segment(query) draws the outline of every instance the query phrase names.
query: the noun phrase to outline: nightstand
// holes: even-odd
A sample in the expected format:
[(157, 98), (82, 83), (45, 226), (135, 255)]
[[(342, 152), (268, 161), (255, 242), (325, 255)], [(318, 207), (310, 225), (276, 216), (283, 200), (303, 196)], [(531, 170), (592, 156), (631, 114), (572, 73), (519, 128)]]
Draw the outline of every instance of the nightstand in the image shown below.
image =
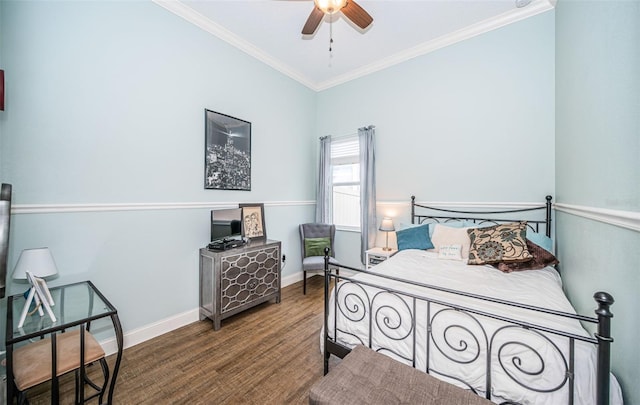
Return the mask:
[(380, 247), (375, 247), (366, 251), (366, 259), (367, 269), (368, 269), (386, 260), (399, 251), (397, 249), (385, 250)]

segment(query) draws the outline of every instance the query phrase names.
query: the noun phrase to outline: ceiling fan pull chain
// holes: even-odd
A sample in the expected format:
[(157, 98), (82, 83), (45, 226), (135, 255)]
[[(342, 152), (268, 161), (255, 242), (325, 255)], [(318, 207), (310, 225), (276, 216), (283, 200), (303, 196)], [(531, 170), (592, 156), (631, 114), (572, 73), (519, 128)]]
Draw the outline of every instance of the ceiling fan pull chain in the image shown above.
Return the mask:
[(329, 48), (330, 56), (331, 56), (333, 40), (332, 31), (332, 24), (333, 22), (331, 18), (330, 20), (330, 35)]
[(333, 56), (332, 51), (333, 38), (332, 29), (332, 21), (331, 19), (329, 20), (330, 30), (329, 50), (329, 58), (328, 67), (331, 68), (332, 66), (332, 60)]

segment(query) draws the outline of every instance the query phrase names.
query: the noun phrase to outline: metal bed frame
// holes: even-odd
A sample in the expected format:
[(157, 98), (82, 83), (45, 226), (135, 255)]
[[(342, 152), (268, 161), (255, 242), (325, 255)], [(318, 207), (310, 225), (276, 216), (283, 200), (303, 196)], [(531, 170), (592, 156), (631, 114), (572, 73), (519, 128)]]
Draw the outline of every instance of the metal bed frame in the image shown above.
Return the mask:
[[(610, 335), (610, 323), (613, 315), (609, 309), (615, 300), (607, 292), (598, 292), (593, 295), (597, 304), (596, 317), (562, 312), (548, 309), (401, 279), (343, 265), (329, 265), (329, 251), (325, 248), (325, 267), (324, 374), (328, 372), (330, 355), (342, 358), (350, 352), (350, 348), (338, 342), (337, 336), (342, 333), (355, 337), (364, 345), (380, 352), (387, 352), (416, 367), (416, 307), (419, 302), (427, 307), (426, 354), (426, 368), (421, 371), (454, 379), (476, 392), (468, 383), (441, 370), (434, 370), (429, 364), (430, 352), (444, 355), (451, 362), (465, 365), (480, 358), (480, 344), (486, 351), (485, 398), (491, 399), (492, 388), (491, 374), (493, 365), (491, 359), (492, 353), (497, 354), (499, 365), (512, 380), (529, 390), (542, 394), (556, 391), (568, 386), (567, 404), (574, 404), (575, 343), (580, 340), (597, 346), (596, 401), (597, 405), (609, 405), (610, 344), (614, 341)], [(507, 370), (501, 357), (502, 350), (508, 345), (521, 345), (536, 354), (541, 362), (538, 370), (526, 370), (517, 357), (509, 359), (518, 371), (529, 376), (541, 374), (545, 367), (543, 356), (526, 343), (509, 341), (494, 348), (494, 339), (497, 334), (508, 328), (519, 328), (535, 334), (551, 343), (564, 362), (564, 379), (552, 388), (541, 388), (531, 387), (518, 380), (518, 376)], [(470, 298), (476, 302), (489, 302), (528, 311), (545, 313), (554, 317), (575, 319), (582, 322), (597, 324), (597, 331), (593, 337), (587, 337), (531, 323), (524, 319), (516, 319), (457, 304), (455, 298), (448, 302), (421, 294), (411, 293), (388, 287), (388, 279), (432, 290), (443, 291), (453, 296)], [(497, 215), (519, 213), (530, 211), (545, 211), (545, 220), (527, 220), (527, 224), (536, 232), (542, 224), (548, 237), (551, 233), (552, 196), (546, 196), (546, 204), (530, 208), (495, 211), (461, 211), (438, 208), (417, 204), (413, 195), (411, 201), (411, 223), (462, 221), (472, 221), (479, 224), (513, 222), (518, 220), (481, 217), (484, 215)], [(444, 329), (442, 339), (449, 348), (438, 345), (433, 335), (432, 324), (439, 315), (449, 311), (457, 311), (464, 314), (481, 327), (482, 334), (477, 334), (462, 325), (453, 324)], [(373, 314), (374, 302), (380, 294), (390, 294), (405, 302), (404, 312), (409, 314), (410, 319), (403, 319), (398, 310), (394, 312), (400, 318), (381, 321)], [(394, 340), (408, 339), (413, 345), (413, 358), (407, 358), (394, 351), (393, 347), (372, 347), (372, 336), (375, 332)], [(340, 306), (338, 299), (339, 289), (352, 284), (372, 287), (381, 291), (370, 296), (361, 286), (365, 299), (359, 296), (357, 305), (346, 306), (346, 297)], [(338, 328), (337, 321), (339, 315), (343, 321), (368, 322), (369, 327), (368, 342), (352, 334)], [(450, 327), (466, 330), (470, 341), (461, 342), (455, 347), (445, 338)], [(479, 351), (471, 361), (457, 359), (447, 354), (444, 349), (456, 352), (469, 350), (474, 342)], [(495, 319), (507, 323), (491, 333), (487, 332), (478, 321), (478, 317)], [(392, 333), (401, 322), (410, 322), (410, 330), (407, 335), (399, 338)], [(568, 358), (547, 335), (566, 340), (569, 348)], [(356, 279), (347, 273), (370, 274), (379, 278), (380, 282), (373, 283)], [(330, 294), (333, 298), (333, 338), (329, 333)], [(421, 214), (416, 213), (416, 208), (448, 213), (452, 216)], [(507, 400), (503, 405), (518, 404)], [(350, 271), (338, 274), (339, 268)], [(353, 300), (353, 294), (345, 294)]]

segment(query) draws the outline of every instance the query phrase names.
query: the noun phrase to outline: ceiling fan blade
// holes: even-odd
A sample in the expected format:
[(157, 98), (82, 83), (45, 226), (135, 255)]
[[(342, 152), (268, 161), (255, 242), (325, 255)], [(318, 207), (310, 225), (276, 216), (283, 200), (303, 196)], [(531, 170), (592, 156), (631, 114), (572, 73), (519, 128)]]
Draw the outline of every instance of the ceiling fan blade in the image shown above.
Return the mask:
[(317, 7), (314, 7), (313, 11), (312, 11), (307, 20), (302, 30), (302, 35), (311, 35), (315, 32), (318, 27), (324, 16), (324, 12)]
[(340, 10), (344, 15), (355, 24), (362, 29), (366, 28), (373, 22), (373, 18), (360, 6), (352, 0), (348, 0), (347, 4)]

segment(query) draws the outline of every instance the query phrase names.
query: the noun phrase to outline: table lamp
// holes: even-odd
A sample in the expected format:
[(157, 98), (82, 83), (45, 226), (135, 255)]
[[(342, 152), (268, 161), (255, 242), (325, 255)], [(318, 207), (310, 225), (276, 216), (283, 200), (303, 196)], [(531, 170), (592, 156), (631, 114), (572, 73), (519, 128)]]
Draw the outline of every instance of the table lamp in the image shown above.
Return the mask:
[(379, 230), (386, 233), (386, 246), (382, 249), (385, 251), (390, 251), (391, 249), (388, 245), (388, 236), (389, 232), (391, 232), (395, 231), (395, 226), (394, 228), (393, 220), (389, 217), (384, 217), (379, 228)]
[(20, 329), (24, 324), (32, 301), (35, 300), (36, 308), (42, 317), (44, 314), (42, 307), (46, 310), (53, 323), (56, 319), (50, 307), (54, 305), (54, 302), (43, 278), (55, 275), (57, 274), (57, 268), (48, 247), (39, 248), (26, 249), (21, 252), (13, 273), (13, 279), (19, 280), (27, 279), (31, 285), (21, 316), (18, 326)]

